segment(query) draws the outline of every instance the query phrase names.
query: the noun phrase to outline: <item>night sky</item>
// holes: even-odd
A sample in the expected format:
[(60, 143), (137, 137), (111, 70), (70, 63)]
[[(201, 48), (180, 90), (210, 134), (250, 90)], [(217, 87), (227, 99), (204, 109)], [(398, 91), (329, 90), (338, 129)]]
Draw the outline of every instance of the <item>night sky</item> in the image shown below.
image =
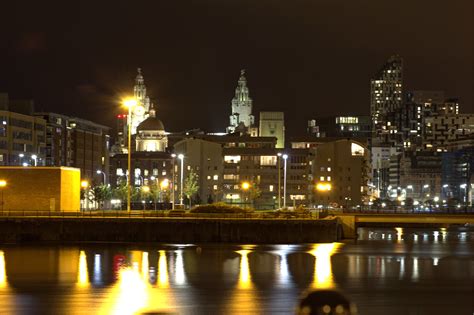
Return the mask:
[(246, 68), (251, 97), (254, 101), (254, 114), (264, 110), (285, 111), (287, 130), (290, 135), (305, 133), (307, 119), (336, 114), (369, 114), (369, 79), (391, 54), (400, 54), (405, 60), (405, 91), (417, 89), (444, 89), (447, 96), (461, 98), (461, 112), (474, 112), (473, 97), (473, 10), (473, 0), (356, 0), (278, 0), (126, 1), (26, 1), (14, 0), (0, 3), (0, 92), (8, 92), (12, 98), (34, 98), (37, 109), (73, 115), (114, 127), (121, 97), (131, 94), (137, 67), (142, 67), (149, 95), (158, 107), (157, 114), (164, 123), (167, 131), (199, 128), (210, 131), (223, 131), (228, 124), (232, 99), (241, 68)]

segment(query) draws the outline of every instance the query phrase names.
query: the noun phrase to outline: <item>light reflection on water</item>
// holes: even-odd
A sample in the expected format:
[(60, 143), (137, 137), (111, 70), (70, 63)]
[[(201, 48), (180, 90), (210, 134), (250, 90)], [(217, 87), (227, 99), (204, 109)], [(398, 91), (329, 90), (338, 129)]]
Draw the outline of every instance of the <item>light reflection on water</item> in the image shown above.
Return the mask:
[[(130, 314), (146, 312), (211, 313), (227, 313), (231, 314), (292, 312), (302, 292), (309, 289), (333, 288), (342, 290), (355, 299), (362, 314), (377, 314), (398, 306), (398, 313), (406, 313), (402, 299), (413, 299), (413, 286), (420, 290), (429, 288), (430, 292), (419, 297), (421, 305), (430, 305), (429, 301), (454, 301), (461, 307), (468, 307), (464, 298), (472, 293), (474, 278), (474, 240), (472, 232), (455, 232), (443, 230), (411, 230), (398, 228), (361, 231), (359, 242), (298, 245), (269, 245), (265, 246), (245, 245), (221, 245), (195, 246), (161, 245), (130, 249), (125, 246), (53, 247), (0, 247), (0, 313), (13, 313), (17, 310), (35, 310), (40, 304), (46, 311), (60, 314), (79, 313), (110, 314)], [(401, 297), (383, 291), (394, 289), (407, 294)], [(437, 309), (430, 309), (431, 314), (447, 310), (439, 305)], [(454, 285), (457, 289), (455, 296), (447, 296)], [(377, 298), (373, 297), (373, 289), (377, 288)], [(424, 240), (417, 243), (418, 235)], [(389, 309), (379, 309), (386, 304)], [(28, 295), (30, 299), (19, 299)], [(35, 288), (41, 288), (41, 294)]]

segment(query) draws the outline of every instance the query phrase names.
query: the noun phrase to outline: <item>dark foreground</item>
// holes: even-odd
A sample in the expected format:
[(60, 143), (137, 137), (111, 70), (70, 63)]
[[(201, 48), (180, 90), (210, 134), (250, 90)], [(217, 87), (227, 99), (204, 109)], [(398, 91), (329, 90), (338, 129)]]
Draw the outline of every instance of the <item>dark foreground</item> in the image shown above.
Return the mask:
[(27, 247), (0, 245), (0, 314), (130, 314), (151, 311), (165, 311), (181, 314), (285, 314), (292, 313), (302, 292), (315, 288), (339, 288), (358, 305), (360, 314), (472, 314), (474, 307), (472, 300), (474, 289), (474, 233), (460, 230), (361, 229), (359, 242), (298, 245), (225, 245), (165, 244), (149, 246), (47, 246), (36, 245)]

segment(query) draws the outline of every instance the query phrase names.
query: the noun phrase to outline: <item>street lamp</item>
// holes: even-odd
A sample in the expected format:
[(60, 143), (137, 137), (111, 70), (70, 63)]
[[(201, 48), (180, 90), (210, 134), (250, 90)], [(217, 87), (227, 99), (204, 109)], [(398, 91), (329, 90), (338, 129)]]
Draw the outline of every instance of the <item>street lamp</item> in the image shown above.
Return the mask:
[(141, 187), (144, 197), (146, 198), (144, 198), (145, 200), (142, 200), (143, 204), (143, 210), (146, 210), (146, 201), (147, 196), (150, 191), (150, 187), (148, 186), (143, 186)]
[(169, 187), (169, 180), (167, 178), (163, 179), (160, 183), (160, 187), (161, 201), (162, 202), (164, 203), (163, 192), (164, 191)]
[(279, 152), (277, 153), (278, 165), (278, 207), (280, 210), (281, 206), (281, 174), (280, 159), (282, 155), (283, 154)]
[(171, 153), (172, 161), (173, 161), (172, 166), (172, 184), (171, 182), (172, 188), (172, 210), (174, 210), (175, 206), (175, 165), (176, 157), (177, 155), (173, 153), (172, 155)]
[(34, 154), (30, 157), (32, 158), (34, 162), (34, 165), (36, 168), (37, 164), (37, 155)]
[(132, 119), (131, 121), (132, 109), (137, 105), (137, 101), (134, 99), (128, 99), (123, 101), (124, 106), (128, 108), (127, 124), (128, 134), (128, 181), (127, 186), (128, 184), (127, 193), (127, 211), (130, 212), (131, 210), (131, 176), (132, 178), (131, 169), (131, 129)]
[(23, 160), (24, 155), (25, 154), (21, 153), (19, 155), (19, 163), (20, 165), (24, 164), (22, 162), (22, 158)]
[(286, 194), (287, 170), (287, 162), (288, 156), (287, 154), (283, 154), (282, 157), (284, 160), (284, 184), (283, 195), (284, 193), (283, 200), (283, 207), (286, 208)]
[(96, 173), (98, 174), (102, 174), (103, 176), (103, 182), (105, 186), (106, 184), (106, 176), (105, 172), (104, 172), (101, 170), (97, 170)]
[(183, 187), (184, 169), (183, 167), (184, 163), (184, 156), (183, 154), (179, 154), (178, 157), (179, 158), (181, 162), (180, 166), (180, 205), (183, 206)]
[(4, 207), (4, 190), (7, 185), (7, 181), (3, 179), (0, 179), (1, 198), (1, 202), (2, 208), (1, 206), (2, 213), (3, 215)]
[[(241, 187), (243, 191), (243, 197), (244, 197), (246, 192), (250, 189), (250, 183), (246, 181), (242, 183), (241, 186)], [(242, 198), (245, 203), (246, 203), (246, 202), (245, 198)]]
[(461, 183), (460, 188), (464, 189), (463, 200), (463, 202), (466, 206), (467, 200), (466, 196), (467, 194), (467, 184), (465, 183), (463, 184), (462, 185)]

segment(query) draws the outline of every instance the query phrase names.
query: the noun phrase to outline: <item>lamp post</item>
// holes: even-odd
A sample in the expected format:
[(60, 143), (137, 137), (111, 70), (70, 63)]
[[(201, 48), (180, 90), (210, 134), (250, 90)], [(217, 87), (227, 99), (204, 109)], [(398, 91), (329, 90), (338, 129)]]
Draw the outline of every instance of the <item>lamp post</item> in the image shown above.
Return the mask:
[(142, 200), (143, 206), (143, 210), (146, 210), (146, 201), (148, 194), (150, 191), (150, 187), (148, 186), (143, 186), (141, 187), (143, 194), (144, 200)]
[(3, 215), (4, 207), (4, 190), (7, 185), (7, 181), (3, 179), (0, 180), (1, 197), (1, 207), (2, 213)]
[(172, 166), (172, 184), (171, 182), (172, 190), (172, 210), (174, 210), (175, 206), (175, 164), (176, 154), (172, 153), (174, 154), (171, 154), (172, 160), (173, 161)]
[(24, 156), (24, 155), (25, 154), (21, 153), (19, 155), (19, 163), (20, 167), (23, 163), (22, 164), (22, 160)]
[(183, 154), (179, 154), (178, 157), (179, 158), (181, 162), (180, 167), (180, 205), (183, 206), (183, 187), (184, 171), (184, 167), (183, 169), (184, 163), (184, 156)]
[(287, 162), (288, 156), (287, 154), (283, 154), (282, 157), (284, 160), (284, 177), (283, 200), (283, 207), (286, 208), (286, 194), (287, 176)]
[(104, 172), (101, 170), (97, 170), (96, 172), (98, 175), (101, 174), (103, 175), (103, 181), (104, 185), (108, 184), (106, 182), (106, 176), (105, 172)]
[(463, 197), (462, 201), (463, 199), (463, 205), (466, 206), (467, 206), (467, 184), (465, 183), (463, 184), (462, 185), (461, 183), (460, 188), (464, 189), (464, 193), (462, 199)]
[(128, 141), (128, 173), (127, 194), (127, 211), (130, 212), (131, 210), (131, 176), (132, 178), (131, 169), (131, 139), (132, 111), (133, 107), (137, 106), (137, 101), (134, 99), (128, 99), (123, 102), (123, 103), (128, 109), (127, 123)]
[(36, 168), (37, 164), (37, 155), (34, 154), (30, 157), (32, 158), (34, 162), (34, 165)]
[(246, 193), (249, 189), (250, 187), (250, 183), (246, 181), (241, 184), (241, 187), (243, 191), (243, 197), (245, 198), (242, 198), (245, 204), (244, 208), (245, 207), (246, 209), (246, 201), (245, 199)]
[(280, 159), (282, 155), (283, 154), (279, 152), (278, 154), (277, 152), (278, 166), (278, 207), (280, 210), (281, 206), (281, 174)]

